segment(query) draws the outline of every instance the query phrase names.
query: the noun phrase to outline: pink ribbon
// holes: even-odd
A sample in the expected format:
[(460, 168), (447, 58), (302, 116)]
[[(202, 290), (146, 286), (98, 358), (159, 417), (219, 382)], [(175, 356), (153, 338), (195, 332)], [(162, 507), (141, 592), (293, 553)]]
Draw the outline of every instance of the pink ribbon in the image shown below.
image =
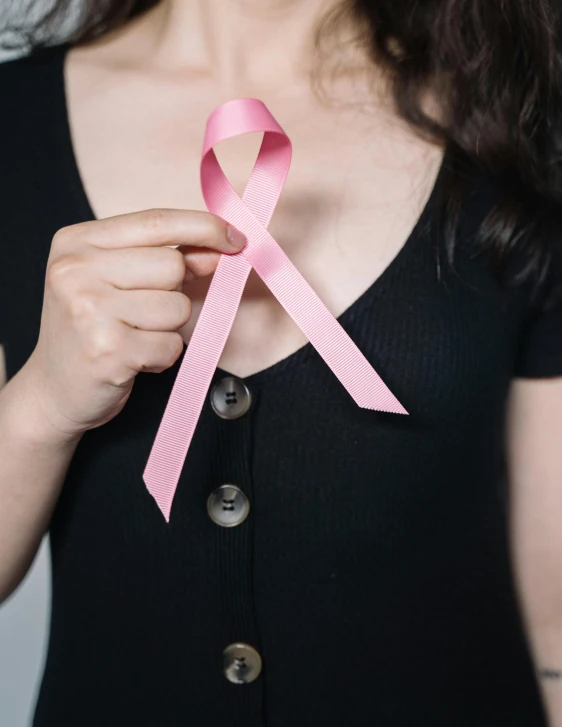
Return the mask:
[[(290, 140), (262, 102), (256, 99), (240, 99), (227, 102), (214, 110), (207, 121), (200, 170), (201, 188), (208, 210), (226, 220), (246, 235), (248, 244), (238, 253), (221, 256), (181, 365), (142, 477), (167, 521), (181, 471), (213, 376), (234, 320), (249, 272), (253, 267), (297, 324), (358, 405), (368, 409), (403, 414), (407, 413), (354, 343), (266, 229), (282, 191), (290, 166), (292, 150)], [(224, 174), (213, 151), (213, 146), (221, 141), (251, 132), (265, 132), (257, 159), (242, 198), (238, 196)]]

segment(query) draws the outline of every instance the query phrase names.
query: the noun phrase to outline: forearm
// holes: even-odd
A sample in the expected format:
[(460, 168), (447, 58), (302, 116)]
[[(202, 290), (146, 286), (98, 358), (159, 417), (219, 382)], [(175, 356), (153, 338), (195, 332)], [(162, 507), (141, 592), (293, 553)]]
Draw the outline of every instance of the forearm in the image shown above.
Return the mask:
[(549, 727), (562, 727), (562, 617), (559, 623), (550, 627), (531, 627), (530, 638), (534, 662), (536, 666), (537, 675), (543, 700), (549, 719)]
[(51, 427), (43, 415), (27, 369), (24, 367), (0, 392), (0, 602), (6, 599), (17, 587), (28, 571), (47, 528), (67, 470), (79, 439), (62, 436)]
[(521, 608), (538, 681), (550, 720), (549, 727), (562, 727), (562, 450), (561, 446), (562, 378), (531, 381), (516, 381), (511, 392), (508, 421), (508, 459), (510, 482), (510, 503), (509, 514), (511, 545), (515, 576), (519, 593)]
[(558, 525), (560, 511), (553, 501), (551, 510), (543, 509), (533, 512), (531, 503), (528, 503), (526, 516), (519, 521), (518, 536), (514, 544), (515, 566), (523, 620), (537, 679), (549, 720), (549, 727), (562, 727), (562, 539)]

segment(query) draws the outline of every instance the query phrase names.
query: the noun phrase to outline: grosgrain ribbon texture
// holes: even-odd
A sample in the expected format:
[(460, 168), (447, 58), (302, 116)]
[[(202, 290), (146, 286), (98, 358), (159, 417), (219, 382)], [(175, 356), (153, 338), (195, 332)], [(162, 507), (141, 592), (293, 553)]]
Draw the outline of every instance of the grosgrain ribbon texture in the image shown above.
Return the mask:
[[(246, 235), (247, 243), (239, 253), (221, 255), (180, 367), (143, 474), (147, 489), (152, 494), (165, 518), (169, 522), (172, 503), (185, 460), (209, 387), (234, 320), (249, 273), (253, 267), (359, 406), (369, 409), (402, 414), (408, 413), (392, 393), (336, 319), (299, 272), (269, 232), (267, 228), (282, 191), (291, 164), (292, 148), (289, 138), (260, 100), (248, 98), (229, 101), (213, 110), (207, 122), (200, 166), (201, 189), (208, 210), (227, 221)], [(240, 134), (264, 132), (258, 156), (242, 197), (237, 194), (222, 171), (213, 149), (216, 144)]]

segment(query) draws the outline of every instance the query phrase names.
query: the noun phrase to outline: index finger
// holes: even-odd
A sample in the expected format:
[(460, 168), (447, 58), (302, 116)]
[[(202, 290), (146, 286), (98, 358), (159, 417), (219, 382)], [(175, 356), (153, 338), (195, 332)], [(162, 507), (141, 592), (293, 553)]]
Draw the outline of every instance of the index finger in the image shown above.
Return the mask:
[(173, 246), (186, 245), (210, 248), (226, 253), (238, 252), (241, 248), (232, 244), (229, 239), (229, 225), (225, 220), (209, 212), (194, 210), (156, 208), (106, 218), (98, 220), (79, 223), (67, 228), (69, 237), (72, 229), (72, 240), (80, 240), (95, 247), (108, 249), (134, 247)]

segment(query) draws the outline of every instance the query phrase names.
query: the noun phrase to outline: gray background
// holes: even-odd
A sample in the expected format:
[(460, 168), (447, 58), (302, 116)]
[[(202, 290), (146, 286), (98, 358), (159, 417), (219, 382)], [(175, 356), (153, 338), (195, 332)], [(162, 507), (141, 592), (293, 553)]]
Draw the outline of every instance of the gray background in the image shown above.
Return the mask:
[(0, 726), (5, 727), (28, 727), (31, 723), (31, 713), (35, 702), (36, 692), (44, 661), (50, 605), (50, 563), (47, 538), (45, 538), (32, 567), (23, 582), (10, 598), (0, 606)]

